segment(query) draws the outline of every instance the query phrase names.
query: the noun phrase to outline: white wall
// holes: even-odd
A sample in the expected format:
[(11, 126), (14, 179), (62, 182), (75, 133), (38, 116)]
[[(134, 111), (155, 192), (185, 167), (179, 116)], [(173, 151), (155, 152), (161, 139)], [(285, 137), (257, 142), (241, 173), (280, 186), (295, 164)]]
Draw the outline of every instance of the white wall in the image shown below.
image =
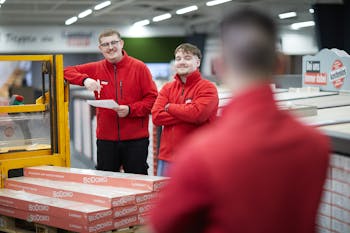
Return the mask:
[[(0, 27), (0, 53), (78, 53), (98, 53), (97, 44), (97, 38), (100, 32), (107, 28), (115, 28), (119, 30), (123, 37), (141, 37), (164, 36), (185, 36), (185, 29), (178, 27), (155, 27), (149, 26), (141, 28), (123, 27), (119, 28), (115, 26), (105, 27), (62, 26), (60, 27), (27, 27), (13, 26), (11, 27)], [(313, 28), (298, 31), (286, 30), (282, 31), (280, 35), (281, 41), (281, 48), (284, 53), (290, 55), (298, 55), (313, 54), (318, 51)], [(219, 49), (219, 39), (211, 37), (207, 39), (204, 51), (204, 59), (202, 62), (202, 73), (207, 76), (211, 74), (211, 61)]]
[[(318, 48), (313, 28), (306, 29), (297, 31), (289, 30), (285, 30), (281, 31), (280, 35), (281, 41), (281, 51), (288, 55), (305, 55), (314, 54), (318, 52)], [(204, 51), (204, 56), (201, 67), (201, 70), (204, 76), (209, 77), (211, 76), (211, 62), (214, 57), (218, 54), (219, 48), (219, 43), (220, 43), (219, 39), (215, 37), (212, 37), (207, 39)]]
[(296, 31), (286, 30), (281, 32), (280, 36), (282, 41), (282, 52), (289, 55), (299, 55), (314, 54), (318, 52), (318, 48), (316, 38), (314, 34), (313, 28), (309, 28), (311, 29), (307, 29)]
[(98, 36), (100, 32), (107, 28), (111, 28), (119, 30), (123, 37), (145, 37), (178, 36), (182, 36), (185, 34), (185, 30), (180, 27), (146, 27), (142, 28), (124, 27), (109, 26), (105, 27), (92, 27), (74, 26), (48, 27), (44, 26), (28, 27), (13, 26), (9, 27), (0, 27), (0, 53), (66, 53), (70, 52), (85, 53), (98, 52), (97, 46)]

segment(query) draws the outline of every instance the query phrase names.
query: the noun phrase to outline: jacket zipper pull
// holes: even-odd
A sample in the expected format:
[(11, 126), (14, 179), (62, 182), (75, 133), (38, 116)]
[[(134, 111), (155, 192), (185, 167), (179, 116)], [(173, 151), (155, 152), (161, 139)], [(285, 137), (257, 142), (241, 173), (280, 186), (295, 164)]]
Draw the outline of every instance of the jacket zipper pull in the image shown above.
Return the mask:
[(183, 84), (182, 89), (181, 95), (183, 96), (184, 94), (184, 86)]
[(121, 80), (119, 84), (120, 86), (120, 92), (121, 100), (123, 96), (122, 93), (122, 82)]

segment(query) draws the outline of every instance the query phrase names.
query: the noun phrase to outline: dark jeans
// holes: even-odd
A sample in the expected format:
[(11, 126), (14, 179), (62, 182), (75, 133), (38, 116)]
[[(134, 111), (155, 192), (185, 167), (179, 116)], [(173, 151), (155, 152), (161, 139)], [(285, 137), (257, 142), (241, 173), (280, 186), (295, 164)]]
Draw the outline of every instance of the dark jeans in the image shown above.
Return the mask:
[(117, 141), (97, 140), (97, 163), (96, 170), (112, 171), (119, 172), (122, 165), (124, 170), (127, 173), (145, 174), (146, 175), (149, 173), (147, 172), (148, 166), (147, 161), (149, 140), (147, 137), (142, 139), (121, 141)]

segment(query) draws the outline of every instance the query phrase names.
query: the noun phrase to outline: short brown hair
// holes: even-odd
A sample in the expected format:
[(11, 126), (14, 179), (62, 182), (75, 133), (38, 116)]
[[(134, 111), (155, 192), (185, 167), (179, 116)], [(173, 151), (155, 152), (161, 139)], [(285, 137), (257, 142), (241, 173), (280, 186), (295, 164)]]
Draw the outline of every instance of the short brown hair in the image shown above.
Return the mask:
[(100, 44), (101, 40), (101, 38), (104, 37), (113, 36), (111, 35), (116, 35), (120, 38), (121, 38), (120, 33), (116, 30), (111, 29), (107, 29), (105, 30), (99, 34), (98, 40)]
[[(241, 8), (238, 8), (229, 14), (225, 16), (221, 22), (221, 36), (224, 46), (223, 54), (231, 64), (231, 65), (244, 70), (270, 74), (274, 72), (277, 64), (277, 53), (276, 49), (277, 33), (277, 28), (274, 20), (268, 15), (254, 8), (248, 7)], [(235, 39), (240, 35), (240, 30), (254, 30), (257, 36), (262, 38), (250, 38), (242, 43), (234, 43)]]
[(192, 53), (192, 54), (197, 56), (200, 60), (202, 57), (202, 55), (200, 49), (196, 46), (192, 44), (188, 43), (185, 43), (181, 44), (175, 49), (174, 54), (176, 57), (176, 53), (181, 50), (186, 53)]

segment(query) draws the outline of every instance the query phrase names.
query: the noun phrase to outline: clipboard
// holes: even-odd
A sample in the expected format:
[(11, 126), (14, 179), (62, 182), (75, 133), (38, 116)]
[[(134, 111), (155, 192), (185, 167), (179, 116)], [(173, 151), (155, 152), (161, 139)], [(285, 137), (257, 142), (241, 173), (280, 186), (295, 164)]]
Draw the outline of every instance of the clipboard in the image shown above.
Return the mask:
[(106, 99), (104, 100), (87, 100), (87, 103), (92, 106), (97, 107), (110, 109), (117, 108), (119, 105), (114, 101), (116, 100), (110, 99)]

